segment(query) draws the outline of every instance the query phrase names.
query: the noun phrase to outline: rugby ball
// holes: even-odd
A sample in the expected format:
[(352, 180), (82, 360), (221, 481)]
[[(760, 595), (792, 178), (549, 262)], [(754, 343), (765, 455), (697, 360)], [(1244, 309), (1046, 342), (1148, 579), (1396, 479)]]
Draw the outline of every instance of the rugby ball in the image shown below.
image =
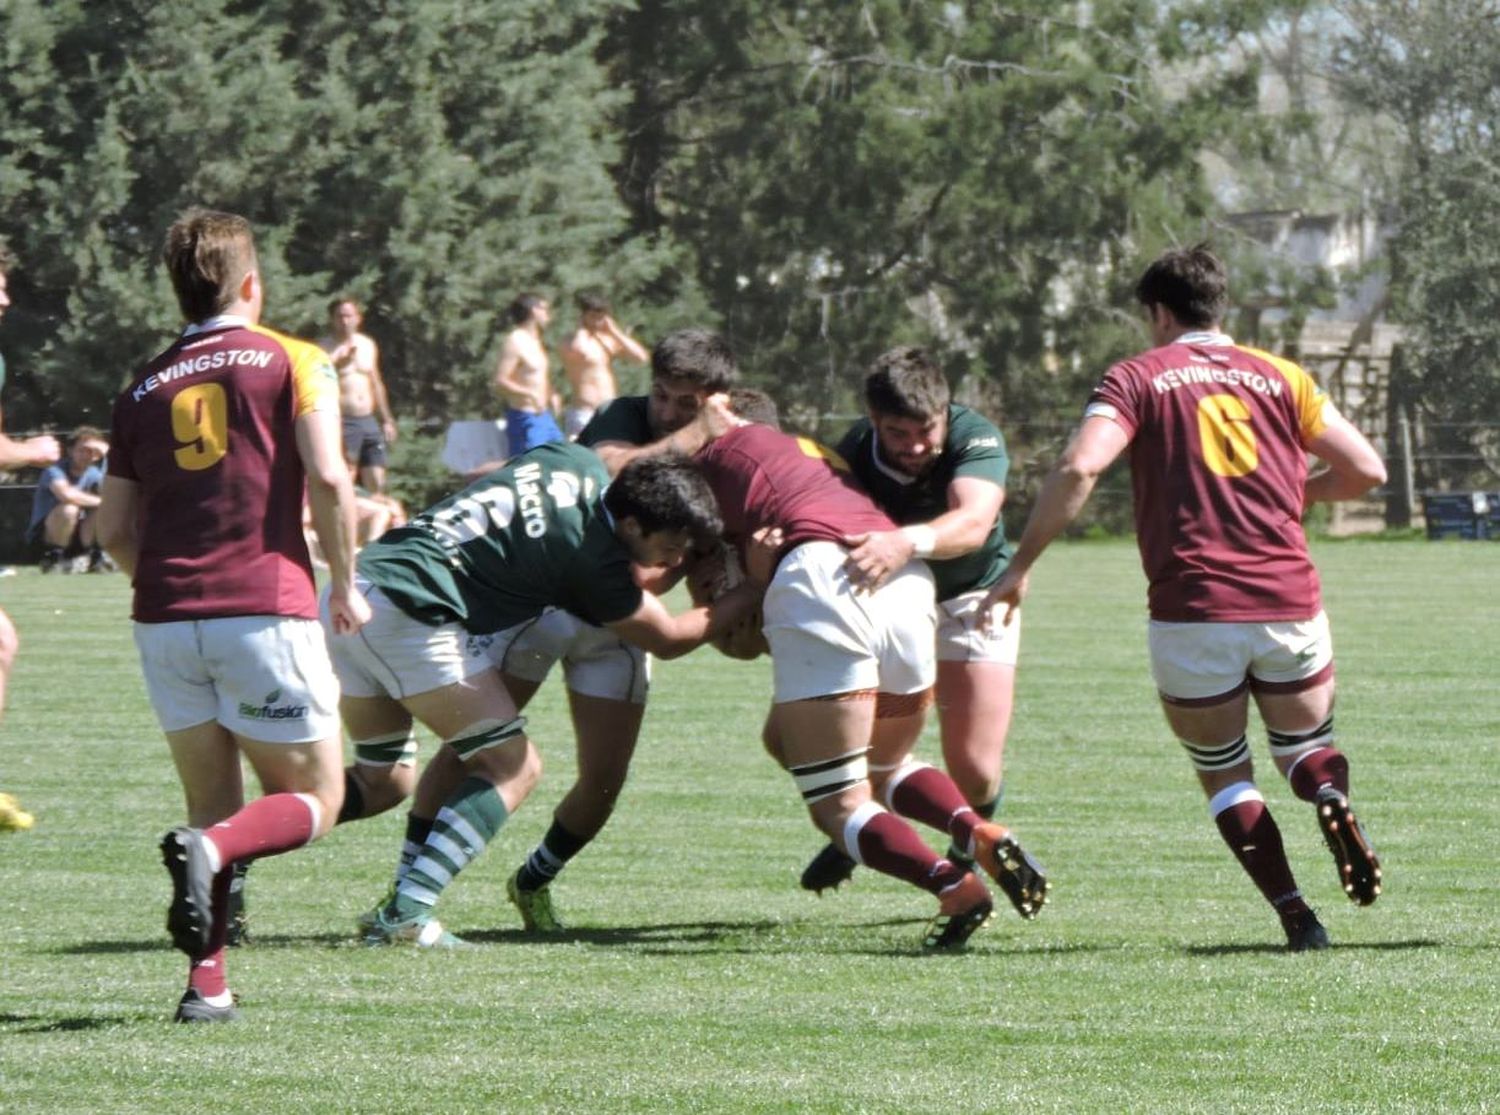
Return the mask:
[[(714, 549), (694, 559), (686, 577), (690, 595), (696, 605), (709, 605), (745, 581), (745, 574), (736, 549), (721, 541)], [(768, 652), (769, 648), (762, 633), (763, 617), (759, 606), (709, 643), (726, 656), (742, 660), (750, 660)]]

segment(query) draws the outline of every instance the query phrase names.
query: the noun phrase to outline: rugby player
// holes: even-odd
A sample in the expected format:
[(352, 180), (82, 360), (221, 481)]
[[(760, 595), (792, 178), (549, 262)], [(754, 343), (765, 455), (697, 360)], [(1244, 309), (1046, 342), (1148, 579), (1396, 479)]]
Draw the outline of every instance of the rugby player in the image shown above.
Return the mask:
[[(223, 1022), (237, 1017), (224, 972), (228, 892), (234, 864), (298, 848), (328, 831), (341, 805), (343, 780), (334, 678), (318, 618), (318, 601), (301, 523), (304, 483), (318, 539), (329, 566), (328, 607), (336, 631), (357, 632), (370, 613), (353, 586), (354, 495), (341, 450), (337, 380), (326, 355), (315, 346), (260, 327), (263, 291), (251, 228), (242, 216), (194, 208), (175, 221), (165, 237), (164, 260), (187, 326), (180, 338), (147, 365), (116, 400), (98, 529), (100, 542), (132, 578), (134, 631), (150, 699), (168, 742), (186, 798), (188, 825), (172, 828), (160, 843), (174, 891), (166, 922), (175, 946), (190, 956), (188, 986), (175, 1015), (182, 1022)], [(244, 805), (240, 757), (255, 770), (265, 796)]]
[[(1381, 890), (1381, 867), (1349, 805), (1349, 761), (1333, 744), (1334, 664), (1329, 627), (1300, 521), (1308, 503), (1354, 498), (1385, 481), (1384, 464), (1372, 445), (1340, 414), (1301, 366), (1234, 343), (1219, 327), (1228, 302), (1226, 270), (1207, 245), (1166, 252), (1148, 267), (1134, 291), (1149, 324), (1153, 348), (1111, 367), (1089, 399), (1081, 426), (1047, 478), (1007, 571), (985, 596), (986, 612), (1003, 600), (1008, 620), (1026, 593), (1030, 570), (1048, 544), (1077, 516), (1102, 471), (1129, 448), (1136, 527), (1148, 588), (1151, 667), (1168, 724), (1192, 761), (1220, 835), (1280, 918), (1291, 952), (1327, 948), (1328, 936), (1294, 880), (1276, 824), (1255, 782), (1246, 732), (1252, 696), (1268, 734), (1271, 757), (1297, 797), (1312, 804), (1346, 894), (1359, 905), (1373, 904)], [(1328, 467), (1309, 475), (1306, 453), (1317, 455)]]
[[(1001, 799), (1004, 748), (1011, 718), (1020, 633), (1019, 617), (999, 628), (983, 623), (978, 609), (986, 588), (999, 579), (1010, 556), (1001, 515), (1009, 461), (1000, 429), (974, 410), (951, 402), (947, 381), (929, 353), (906, 345), (881, 354), (864, 382), (868, 417), (852, 425), (837, 449), (863, 487), (900, 528), (847, 538), (849, 577), (858, 589), (875, 590), (915, 557), (926, 559), (934, 578), (938, 605), (936, 701), (945, 769), (978, 815), (993, 820)], [(887, 750), (917, 737), (921, 728), (893, 718), (878, 720), (869, 762), (875, 793), (900, 812), (898, 786), (909, 777), (924, 777), (925, 764)], [(816, 891), (840, 885), (853, 872), (854, 862), (831, 843), (807, 866), (801, 886)], [(1034, 877), (1008, 895), (1024, 918), (1034, 917), (1047, 894), (1044, 872), (1016, 846)], [(946, 855), (957, 863), (965, 861), (964, 849), (953, 846)]]
[[(561, 608), (549, 608), (538, 616), (481, 641), (518, 708), (524, 708), (557, 661), (562, 661), (576, 743), (577, 779), (558, 804), (548, 831), (507, 883), (507, 894), (530, 932), (561, 932), (550, 883), (603, 829), (622, 793), (641, 727), (650, 680), (650, 658), (640, 647)], [(735, 356), (720, 336), (705, 330), (685, 329), (664, 337), (651, 352), (652, 378), (650, 394), (612, 399), (584, 429), (577, 442), (594, 450), (613, 474), (632, 460), (672, 452), (691, 453), (727, 427), (723, 409), (704, 406), (709, 396), (727, 389), (736, 378)], [(658, 577), (650, 587), (663, 592), (672, 577)]]
[[(62, 450), (56, 438), (48, 435), (17, 441), (0, 432), (0, 469), (6, 470), (22, 467), (46, 467), (59, 460)], [(7, 682), (19, 648), (18, 634), (5, 611), (0, 610), (0, 713), (3, 713)], [(35, 817), (22, 807), (12, 794), (0, 792), (0, 832), (22, 831), (33, 827)], [(10, 304), (7, 275), (14, 263), (7, 243), (0, 239), (0, 320)], [(5, 360), (0, 355), (0, 389), (5, 384)]]
[[(867, 757), (878, 720), (889, 718), (907, 733), (905, 739), (888, 742), (885, 753), (902, 763), (913, 745), (935, 678), (936, 617), (932, 575), (923, 561), (911, 561), (869, 592), (858, 592), (850, 576), (846, 538), (898, 529), (857, 485), (843, 459), (809, 439), (793, 437), (776, 429), (774, 404), (761, 392), (740, 389), (730, 392), (730, 406), (741, 422), (695, 455), (724, 513), (726, 540), (737, 545), (765, 528), (778, 528), (784, 541), (763, 604), (763, 631), (773, 662), (774, 694), (764, 742), (792, 775), (815, 825), (852, 859), (925, 890), (939, 898), (939, 909), (922, 940), (926, 948), (958, 948), (992, 916), (990, 891), (968, 867), (937, 856), (902, 818), (873, 801)], [(1015, 844), (1005, 829), (980, 817), (946, 774), (930, 766), (890, 784), (898, 812), (942, 831), (1006, 888), (1028, 886)]]
[(514, 699), (479, 643), (469, 637), (511, 630), (556, 608), (662, 657), (677, 657), (725, 629), (758, 602), (762, 587), (751, 580), (713, 605), (673, 616), (637, 583), (635, 567), (675, 567), (693, 545), (717, 538), (721, 524), (711, 491), (693, 466), (680, 456), (666, 455), (635, 462), (611, 481), (600, 460), (586, 448), (564, 442), (539, 446), (378, 540), (359, 556), (359, 586), (371, 603), (374, 619), (355, 636), (331, 633), (330, 647), (343, 690), (341, 707), (350, 735), (365, 747), (405, 747), (414, 717), (445, 741), (418, 784), (394, 893), (362, 920), (368, 943), (411, 943), (425, 948), (461, 945), (431, 913), (443, 890), (480, 852), (535, 786), (541, 764)]

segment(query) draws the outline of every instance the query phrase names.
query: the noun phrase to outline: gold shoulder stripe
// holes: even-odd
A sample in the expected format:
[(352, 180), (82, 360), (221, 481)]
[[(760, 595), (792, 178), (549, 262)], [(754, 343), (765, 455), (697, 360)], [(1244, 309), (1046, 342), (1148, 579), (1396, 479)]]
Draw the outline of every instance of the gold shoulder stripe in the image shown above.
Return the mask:
[(1280, 374), (1291, 390), (1296, 410), (1301, 435), (1304, 443), (1321, 434), (1326, 427), (1324, 407), (1328, 397), (1313, 377), (1297, 363), (1283, 357), (1248, 346), (1236, 345), (1243, 352), (1268, 364)]
[(295, 399), (294, 416), (299, 417), (318, 410), (338, 410), (338, 380), (327, 355), (319, 346), (259, 325), (251, 326), (253, 331), (274, 341), (286, 352), (291, 365)]

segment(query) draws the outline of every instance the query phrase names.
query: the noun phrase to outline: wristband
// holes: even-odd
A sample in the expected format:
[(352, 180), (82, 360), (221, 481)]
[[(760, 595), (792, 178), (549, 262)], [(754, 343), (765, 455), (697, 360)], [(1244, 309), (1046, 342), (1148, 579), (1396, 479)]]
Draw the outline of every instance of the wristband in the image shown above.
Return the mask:
[(925, 525), (909, 525), (901, 528), (901, 532), (913, 546), (913, 555), (920, 558), (926, 558), (931, 556), (935, 549), (937, 541), (936, 532), (932, 527)]

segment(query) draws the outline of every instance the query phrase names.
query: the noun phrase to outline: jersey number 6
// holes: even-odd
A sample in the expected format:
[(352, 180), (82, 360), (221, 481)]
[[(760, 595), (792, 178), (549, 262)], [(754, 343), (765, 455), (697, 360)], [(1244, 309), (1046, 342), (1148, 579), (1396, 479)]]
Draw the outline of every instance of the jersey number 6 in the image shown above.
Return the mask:
[(1257, 441), (1251, 423), (1252, 414), (1246, 402), (1229, 393), (1205, 396), (1199, 401), (1197, 411), (1201, 450), (1205, 462), (1212, 472), (1226, 478), (1244, 477), (1254, 471), (1258, 465)]

